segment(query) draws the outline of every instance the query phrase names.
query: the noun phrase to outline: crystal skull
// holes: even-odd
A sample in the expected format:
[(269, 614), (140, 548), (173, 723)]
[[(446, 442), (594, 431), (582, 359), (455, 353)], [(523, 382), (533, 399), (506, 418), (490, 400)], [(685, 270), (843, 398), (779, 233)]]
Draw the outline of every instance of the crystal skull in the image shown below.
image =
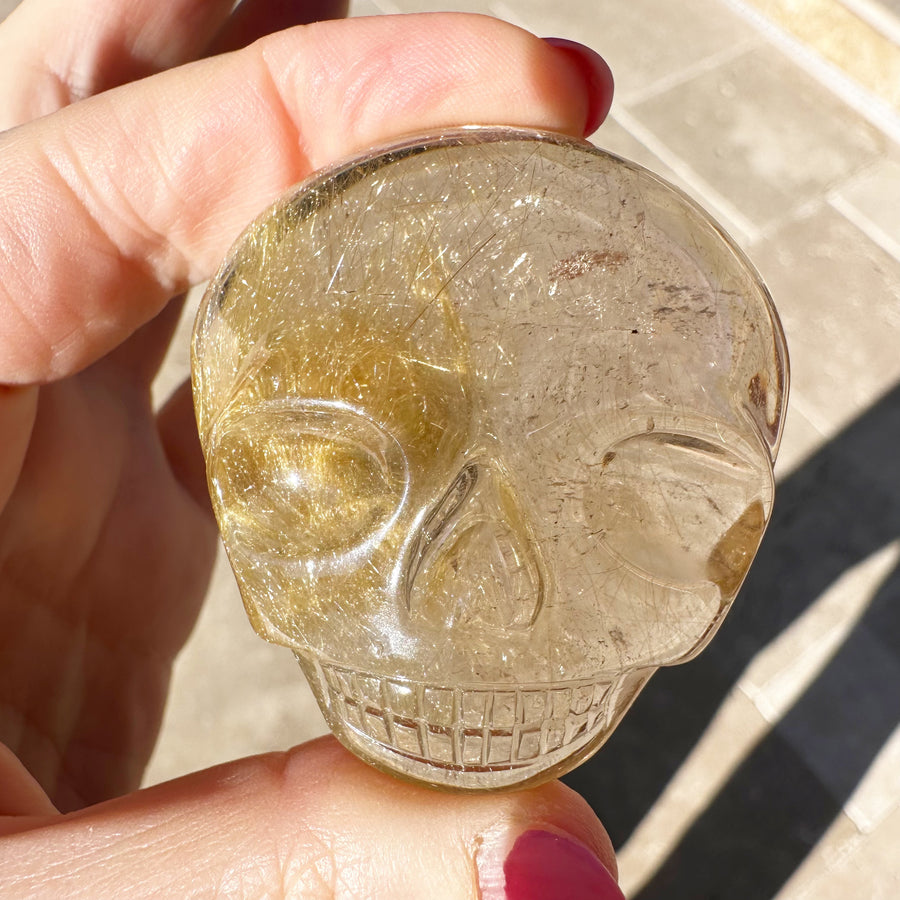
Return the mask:
[(459, 789), (502, 789), (556, 777), (597, 751), (656, 668), (689, 659), (713, 636), (741, 585), (771, 514), (775, 458), (788, 389), (784, 339), (771, 299), (749, 262), (702, 210), (655, 175), (584, 142), (528, 130), (470, 128), (403, 142), (317, 174), (264, 213), (240, 238), (201, 302), (192, 344), (195, 405), (215, 512), (250, 620), (261, 636), (292, 648), (335, 735), (361, 758), (399, 776)]

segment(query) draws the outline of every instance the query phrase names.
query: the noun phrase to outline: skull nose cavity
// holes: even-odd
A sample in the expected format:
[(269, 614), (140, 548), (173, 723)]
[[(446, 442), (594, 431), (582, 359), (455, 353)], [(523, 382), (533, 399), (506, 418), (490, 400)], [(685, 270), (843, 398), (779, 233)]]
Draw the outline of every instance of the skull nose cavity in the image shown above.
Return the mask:
[(460, 472), (425, 520), (413, 544), (406, 580), (407, 607), (413, 616), (442, 627), (480, 625), (498, 629), (518, 630), (529, 627), (535, 620), (544, 602), (545, 580), (537, 547), (507, 479), (498, 466), (480, 462), (469, 462)]
[(725, 601), (737, 591), (761, 539), (771, 506), (773, 487), (771, 470), (750, 453), (740, 453), (739, 445), (724, 439), (661, 431), (650, 431), (623, 439), (611, 447), (594, 467), (583, 496), (585, 522), (614, 556), (654, 581), (684, 585), (715, 584)]

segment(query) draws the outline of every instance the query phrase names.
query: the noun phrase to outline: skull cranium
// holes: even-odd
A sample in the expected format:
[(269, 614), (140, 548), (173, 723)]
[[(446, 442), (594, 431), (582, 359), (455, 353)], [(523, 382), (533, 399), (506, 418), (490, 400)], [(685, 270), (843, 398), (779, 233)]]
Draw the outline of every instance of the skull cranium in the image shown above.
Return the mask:
[(696, 206), (648, 172), (577, 141), (528, 131), (467, 129), (394, 147), (316, 176), (261, 217), (240, 240), (203, 301), (194, 335), (194, 393), (214, 507), (249, 616), (261, 635), (293, 648), (336, 735), (365, 760), (407, 777), (459, 788), (496, 789), (562, 774), (601, 745), (656, 667), (688, 659), (711, 638), (742, 582), (771, 513), (772, 472), (787, 391), (784, 339), (767, 293), (747, 261)]

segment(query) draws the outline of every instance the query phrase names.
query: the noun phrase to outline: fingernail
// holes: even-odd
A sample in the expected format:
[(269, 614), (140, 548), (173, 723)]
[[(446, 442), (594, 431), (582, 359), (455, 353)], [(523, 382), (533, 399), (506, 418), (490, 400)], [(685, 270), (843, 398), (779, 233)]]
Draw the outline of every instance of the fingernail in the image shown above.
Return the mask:
[(569, 900), (625, 900), (624, 895), (611, 875), (594, 854), (584, 846), (559, 834), (547, 831), (529, 830), (519, 836), (505, 860), (504, 867), (506, 900), (548, 900), (552, 898), (565, 898)]
[(588, 86), (590, 99), (588, 113), (584, 128), (584, 136), (587, 137), (597, 129), (609, 113), (613, 97), (614, 83), (613, 75), (606, 61), (597, 53), (585, 45), (567, 39), (550, 37), (542, 40), (562, 52), (577, 66)]

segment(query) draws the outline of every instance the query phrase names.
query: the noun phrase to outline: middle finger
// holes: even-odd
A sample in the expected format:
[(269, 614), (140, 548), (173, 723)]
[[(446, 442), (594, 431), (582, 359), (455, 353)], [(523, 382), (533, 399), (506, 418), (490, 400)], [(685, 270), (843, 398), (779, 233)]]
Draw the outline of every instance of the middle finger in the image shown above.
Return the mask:
[[(232, 49), (276, 28), (343, 14), (345, 0), (303, 0), (285, 5), (284, 0), (253, 0), (241, 4), (233, 13), (234, 0), (129, 0), (25, 0), (0, 26), (0, 131), (52, 112), (75, 101), (205, 55), (211, 47)], [(222, 46), (220, 33), (228, 37)]]

